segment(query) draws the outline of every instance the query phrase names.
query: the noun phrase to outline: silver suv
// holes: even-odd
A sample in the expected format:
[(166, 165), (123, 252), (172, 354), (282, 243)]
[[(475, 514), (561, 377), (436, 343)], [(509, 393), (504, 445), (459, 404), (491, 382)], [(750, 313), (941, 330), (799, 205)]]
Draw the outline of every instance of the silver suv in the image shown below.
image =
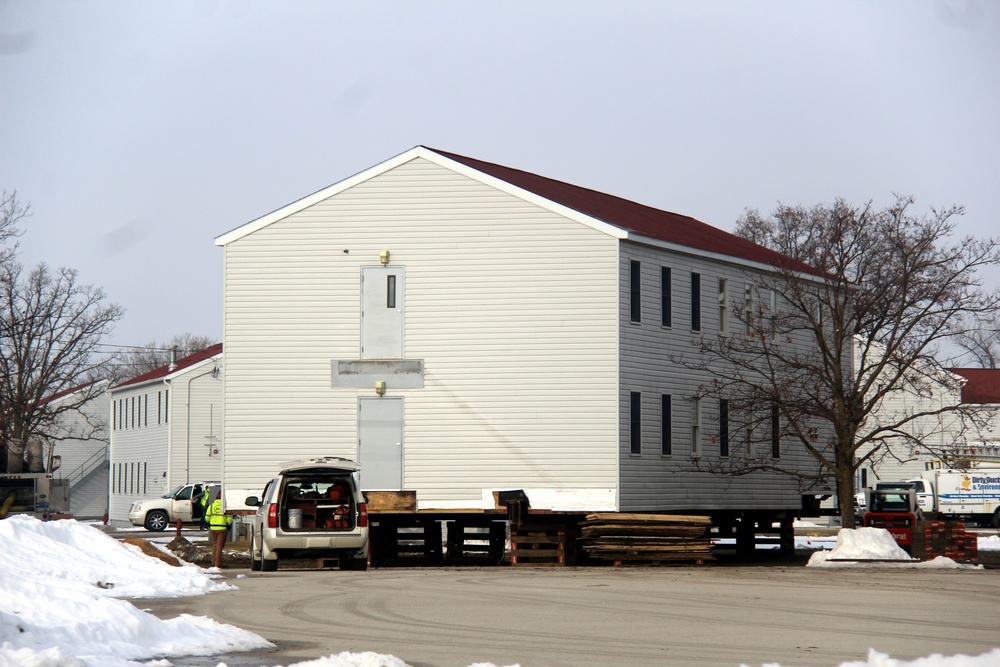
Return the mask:
[(366, 570), (368, 566), (369, 530), (366, 500), (360, 491), (358, 481), (359, 465), (350, 460), (334, 457), (325, 457), (285, 463), (277, 477), (268, 482), (261, 497), (251, 496), (246, 499), (246, 505), (258, 508), (252, 520), (250, 554), (252, 571), (276, 571), (279, 559), (300, 558), (337, 558), (341, 570)]

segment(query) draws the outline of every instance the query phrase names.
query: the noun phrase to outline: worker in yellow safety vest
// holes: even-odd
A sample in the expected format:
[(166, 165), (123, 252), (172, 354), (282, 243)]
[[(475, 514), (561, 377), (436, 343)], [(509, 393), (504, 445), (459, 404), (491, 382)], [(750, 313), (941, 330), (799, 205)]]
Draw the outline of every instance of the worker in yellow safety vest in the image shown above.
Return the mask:
[(232, 523), (232, 517), (224, 514), (218, 486), (211, 489), (212, 497), (206, 509), (206, 520), (209, 526), (212, 548), (212, 567), (222, 568), (223, 549), (228, 536), (229, 529)]

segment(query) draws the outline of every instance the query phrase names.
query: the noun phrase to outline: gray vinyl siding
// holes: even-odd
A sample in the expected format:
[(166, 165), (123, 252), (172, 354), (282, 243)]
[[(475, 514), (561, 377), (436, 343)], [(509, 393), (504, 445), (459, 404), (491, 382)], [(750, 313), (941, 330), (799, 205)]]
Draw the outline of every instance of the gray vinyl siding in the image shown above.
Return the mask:
[[(726, 278), (730, 309), (729, 330), (733, 336), (742, 325), (732, 315), (732, 306), (743, 301), (743, 286), (754, 274), (738, 265), (622, 241), (622, 251), (619, 264), (621, 348), (621, 384), (619, 392), (619, 454), (621, 474), (620, 511), (706, 510), (711, 509), (795, 509), (801, 506), (800, 493), (793, 478), (772, 474), (757, 474), (735, 479), (711, 473), (703, 469), (719, 456), (718, 433), (719, 404), (717, 399), (705, 397), (702, 401), (701, 471), (697, 469), (691, 446), (691, 399), (703, 393), (699, 388), (712, 380), (710, 376), (689, 369), (680, 362), (697, 360), (699, 338), (719, 336), (718, 307), (718, 277)], [(638, 456), (631, 454), (628, 428), (629, 394), (638, 390), (642, 395), (642, 453)], [(631, 261), (641, 261), (642, 279), (642, 323), (630, 323), (628, 300)], [(672, 455), (661, 456), (660, 396), (664, 393), (672, 396)], [(661, 326), (661, 270), (664, 265), (672, 269), (672, 327)], [(691, 331), (691, 272), (701, 274), (701, 331)], [(806, 466), (809, 456), (790, 442), (782, 442), (782, 464)]]
[(360, 358), (360, 277), (362, 267), (377, 266), (382, 249), (390, 252), (390, 265), (406, 268), (404, 358), (424, 360), (425, 387), (407, 390), (388, 386), (387, 396), (404, 397), (403, 486), (416, 491), (421, 505), (479, 503), (485, 488), (615, 489), (617, 482), (618, 402), (618, 240), (423, 159), (416, 159), (225, 245), (225, 483), (228, 488), (260, 488), (283, 460), (324, 455), (358, 457), (357, 398), (375, 395), (373, 389), (331, 388), (331, 361)]

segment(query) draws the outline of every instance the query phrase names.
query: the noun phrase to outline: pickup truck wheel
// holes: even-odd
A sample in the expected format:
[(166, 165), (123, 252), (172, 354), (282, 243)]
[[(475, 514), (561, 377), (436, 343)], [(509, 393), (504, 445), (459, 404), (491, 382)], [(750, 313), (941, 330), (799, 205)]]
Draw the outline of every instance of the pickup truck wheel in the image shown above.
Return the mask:
[(258, 548), (256, 542), (256, 538), (253, 534), (251, 537), (250, 552), (250, 571), (261, 571), (262, 567), (262, 562), (258, 554)]
[(145, 528), (149, 531), (158, 532), (165, 530), (169, 522), (169, 518), (165, 511), (159, 510), (154, 510), (147, 513), (144, 524)]

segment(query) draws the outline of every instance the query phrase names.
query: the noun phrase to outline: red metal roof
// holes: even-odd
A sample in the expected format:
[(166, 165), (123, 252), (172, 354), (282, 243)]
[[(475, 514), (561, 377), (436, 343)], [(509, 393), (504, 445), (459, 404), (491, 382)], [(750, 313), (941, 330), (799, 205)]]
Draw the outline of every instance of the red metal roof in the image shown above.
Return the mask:
[(962, 402), (979, 404), (1000, 403), (1000, 369), (968, 368), (951, 368), (950, 371), (964, 377), (968, 380), (962, 389)]
[(178, 371), (220, 354), (223, 346), (219, 343), (210, 347), (177, 360), (176, 364), (176, 368), (171, 369), (168, 364), (143, 374), (119, 384), (111, 389), (115, 389), (165, 377)]
[(429, 150), (493, 177), (626, 231), (661, 241), (769, 265), (784, 267), (819, 276), (825, 275), (813, 267), (714, 227), (691, 217), (657, 209), (625, 199), (507, 167), (424, 146)]

